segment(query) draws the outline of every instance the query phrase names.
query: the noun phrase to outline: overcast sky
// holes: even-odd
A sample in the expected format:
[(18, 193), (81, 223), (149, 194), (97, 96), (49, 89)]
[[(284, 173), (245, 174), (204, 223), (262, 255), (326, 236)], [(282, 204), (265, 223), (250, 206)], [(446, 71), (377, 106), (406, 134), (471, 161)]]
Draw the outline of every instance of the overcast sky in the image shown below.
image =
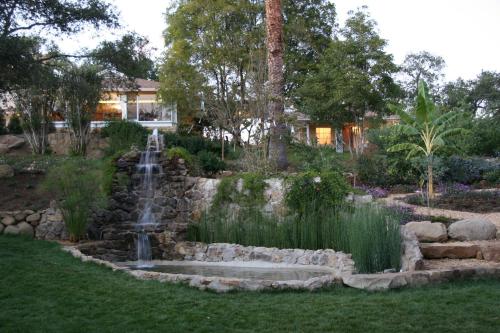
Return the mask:
[[(459, 77), (467, 79), (473, 78), (483, 70), (500, 71), (500, 0), (381, 0), (335, 0), (339, 20), (341, 24), (345, 21), (348, 11), (366, 4), (373, 19), (377, 21), (380, 35), (388, 41), (387, 51), (394, 55), (396, 63), (401, 63), (407, 53), (425, 50), (444, 58), (447, 65), (445, 72), (447, 80), (454, 80)], [(109, 2), (113, 3), (121, 13), (121, 21), (126, 30), (134, 30), (140, 34), (147, 36), (159, 54), (164, 48), (162, 33), (166, 26), (164, 14), (171, 0), (115, 0)], [(99, 40), (112, 37), (111, 33), (102, 32), (98, 33), (88, 33), (60, 43), (63, 50), (72, 52), (82, 47), (94, 47)], [(114, 32), (115, 37), (121, 32)]]

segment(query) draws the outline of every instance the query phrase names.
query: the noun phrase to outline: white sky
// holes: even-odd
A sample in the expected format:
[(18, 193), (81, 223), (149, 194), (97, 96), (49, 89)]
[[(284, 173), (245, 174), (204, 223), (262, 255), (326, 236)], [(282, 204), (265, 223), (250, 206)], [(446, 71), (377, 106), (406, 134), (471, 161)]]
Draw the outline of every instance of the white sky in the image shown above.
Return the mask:
[[(447, 66), (445, 70), (446, 80), (454, 80), (459, 77), (467, 79), (473, 78), (483, 70), (500, 71), (500, 0), (341, 0), (333, 0), (337, 8), (338, 20), (342, 25), (347, 16), (347, 12), (363, 5), (367, 5), (372, 18), (377, 21), (380, 35), (388, 41), (387, 51), (394, 55), (396, 63), (401, 63), (407, 53), (425, 50), (445, 58)], [(111, 0), (121, 13), (121, 20), (125, 29), (134, 30), (140, 34), (147, 36), (160, 55), (164, 47), (162, 33), (166, 26), (164, 14), (171, 0)], [(109, 32), (83, 34), (70, 40), (59, 41), (61, 48), (66, 51), (73, 52), (83, 47), (94, 47), (100, 40), (113, 37)], [(120, 31), (113, 34), (119, 35)]]

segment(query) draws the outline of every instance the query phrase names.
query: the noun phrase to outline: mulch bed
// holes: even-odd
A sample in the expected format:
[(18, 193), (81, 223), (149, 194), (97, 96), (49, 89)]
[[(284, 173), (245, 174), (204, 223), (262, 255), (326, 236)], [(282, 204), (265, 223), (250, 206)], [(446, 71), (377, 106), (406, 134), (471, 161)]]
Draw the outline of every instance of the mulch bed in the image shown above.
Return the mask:
[[(496, 190), (497, 191), (484, 191), (478, 192), (474, 191), (458, 193), (451, 193), (438, 196), (429, 203), (432, 208), (479, 213), (485, 213), (500, 212), (500, 191)], [(410, 204), (426, 206), (420, 195), (413, 195), (407, 197), (405, 201)]]

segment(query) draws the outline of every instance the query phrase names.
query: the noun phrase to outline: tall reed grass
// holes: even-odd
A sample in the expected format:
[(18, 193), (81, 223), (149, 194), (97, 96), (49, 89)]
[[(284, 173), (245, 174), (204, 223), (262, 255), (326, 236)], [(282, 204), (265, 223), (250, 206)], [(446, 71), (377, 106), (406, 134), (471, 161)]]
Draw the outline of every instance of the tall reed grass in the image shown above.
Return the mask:
[(301, 215), (287, 216), (283, 218), (266, 215), (254, 208), (241, 209), (238, 215), (221, 209), (216, 212), (205, 213), (199, 223), (190, 226), (188, 230), (188, 239), (195, 241), (200, 241), (208, 243), (221, 242), (234, 243), (249, 246), (259, 246), (283, 248), (297, 248), (314, 250), (327, 248), (352, 254), (358, 272), (377, 272), (389, 268), (400, 269), (400, 237), (398, 216), (389, 210), (375, 205), (364, 205), (354, 207), (320, 208), (311, 209)]

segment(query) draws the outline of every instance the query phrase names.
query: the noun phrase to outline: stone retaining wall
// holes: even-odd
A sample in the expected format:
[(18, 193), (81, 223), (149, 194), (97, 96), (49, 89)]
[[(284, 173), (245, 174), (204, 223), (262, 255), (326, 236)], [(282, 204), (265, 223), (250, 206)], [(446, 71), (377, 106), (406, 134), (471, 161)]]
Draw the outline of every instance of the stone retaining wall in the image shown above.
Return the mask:
[(39, 239), (50, 240), (69, 240), (69, 234), (64, 223), (61, 211), (55, 207), (55, 202), (52, 202), (50, 207), (48, 209), (36, 211), (31, 210), (5, 211), (0, 212), (0, 234), (6, 234), (23, 235)]
[(252, 261), (260, 261), (276, 263), (325, 266), (331, 268), (338, 274), (352, 274), (354, 271), (354, 263), (350, 254), (346, 254), (342, 252), (336, 252), (330, 249), (322, 250), (284, 249), (248, 246), (244, 246), (236, 244), (218, 243), (208, 244), (192, 242), (178, 242), (175, 247), (176, 252), (185, 260), (190, 260), (212, 262), (224, 262), (241, 261), (245, 262)]

